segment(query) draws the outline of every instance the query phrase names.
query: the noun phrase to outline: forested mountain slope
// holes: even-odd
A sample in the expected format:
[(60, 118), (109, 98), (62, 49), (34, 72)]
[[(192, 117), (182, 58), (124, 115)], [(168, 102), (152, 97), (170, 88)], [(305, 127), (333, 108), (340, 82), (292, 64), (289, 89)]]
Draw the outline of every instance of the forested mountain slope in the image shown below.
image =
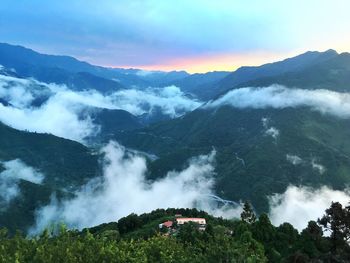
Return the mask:
[[(0, 225), (8, 227), (11, 231), (18, 230), (26, 231), (34, 222), (34, 212), (40, 205), (48, 204), (51, 194), (56, 193), (59, 197), (69, 195), (70, 191), (80, 186), (93, 177), (97, 176), (98, 172), (98, 164), (97, 155), (93, 154), (92, 150), (76, 142), (60, 138), (52, 135), (46, 134), (31, 133), (23, 131), (19, 131), (0, 123), (0, 162), (1, 187), (2, 191), (0, 201), (2, 207), (0, 210)], [(31, 177), (39, 172), (42, 176), (42, 180), (38, 182)], [(13, 164), (7, 168), (6, 164)], [(5, 178), (8, 176), (13, 176), (13, 178)]]
[(160, 157), (152, 165), (152, 178), (155, 179), (166, 171), (174, 168), (179, 169), (189, 157), (210, 152), (213, 147), (217, 150), (216, 163), (216, 192), (224, 198), (237, 201), (241, 199), (251, 200), (254, 206), (260, 211), (268, 211), (267, 195), (283, 192), (289, 184), (315, 186), (329, 185), (339, 189), (345, 188), (350, 179), (350, 146), (347, 139), (350, 135), (349, 119), (341, 119), (311, 111), (307, 108), (265, 109), (236, 109), (230, 106), (224, 106), (214, 109), (199, 109), (180, 118), (156, 124), (142, 130), (126, 133), (120, 133), (116, 138), (127, 146), (156, 154)]

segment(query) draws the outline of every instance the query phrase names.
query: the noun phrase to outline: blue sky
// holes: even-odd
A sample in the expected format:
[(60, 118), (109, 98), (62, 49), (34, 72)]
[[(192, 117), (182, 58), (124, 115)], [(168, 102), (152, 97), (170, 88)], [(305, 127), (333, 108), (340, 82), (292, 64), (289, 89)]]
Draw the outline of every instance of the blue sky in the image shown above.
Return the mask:
[(139, 67), (149, 69), (185, 69), (192, 72), (224, 69), (232, 70), (241, 65), (255, 65), (294, 55), (309, 50), (325, 50), (331, 48), (341, 51), (350, 51), (350, 15), (349, 17), (350, 1), (340, 0), (277, 1), (237, 0), (207, 1), (187, 0), (146, 0), (142, 1), (106, 0), (69, 0), (54, 1), (36, 0), (2, 0), (0, 7), (0, 41), (23, 45), (45, 53), (71, 55), (95, 64), (118, 67)]

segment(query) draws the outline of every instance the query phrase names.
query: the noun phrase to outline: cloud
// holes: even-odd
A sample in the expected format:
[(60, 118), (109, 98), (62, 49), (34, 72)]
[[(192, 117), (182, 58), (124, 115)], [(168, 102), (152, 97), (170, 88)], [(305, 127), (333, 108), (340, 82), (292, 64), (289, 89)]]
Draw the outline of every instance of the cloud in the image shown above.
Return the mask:
[(213, 192), (214, 182), (213, 178), (214, 170), (213, 164), (215, 156), (214, 149), (209, 155), (203, 155), (190, 159), (187, 167), (180, 171), (169, 171), (164, 178), (149, 183), (145, 176), (147, 172), (146, 161), (143, 157), (128, 151), (116, 142), (111, 142), (101, 150), (105, 156), (103, 173), (103, 177), (94, 179), (77, 191), (73, 199), (60, 202), (53, 197), (50, 205), (40, 208), (37, 212), (36, 223), (30, 232), (38, 232), (53, 222), (64, 221), (69, 227), (82, 228), (116, 220), (131, 213), (143, 213), (159, 208), (178, 207), (191, 208), (196, 207), (221, 216), (239, 216), (240, 207), (233, 206), (223, 199), (220, 203), (227, 203), (223, 207), (219, 207)]
[(20, 194), (20, 190), (18, 184), (20, 180), (25, 180), (37, 184), (41, 184), (44, 178), (43, 174), (33, 168), (26, 165), (25, 163), (18, 159), (9, 161), (1, 162), (1, 164), (5, 170), (0, 173), (0, 202), (2, 205), (6, 205), (12, 200)]
[(279, 85), (271, 85), (273, 86), (257, 88), (250, 87), (235, 89), (230, 91), (218, 99), (210, 102), (204, 106), (204, 108), (217, 107), (223, 105), (229, 105), (234, 107), (243, 109), (245, 108), (262, 109), (269, 108), (280, 109), (285, 108), (308, 107), (315, 111), (320, 112), (324, 114), (328, 114), (343, 118), (350, 118), (350, 93), (343, 93), (321, 89), (312, 90), (289, 88)]
[(269, 127), (270, 119), (265, 117), (262, 118), (262, 123), (265, 130), (265, 135), (270, 136), (275, 140), (277, 139), (280, 133), (278, 129), (274, 127)]
[[(3, 17), (0, 32), (3, 41), (22, 44), (39, 49), (45, 53), (70, 54), (103, 65), (127, 65), (131, 66), (175, 64), (177, 59), (184, 58), (190, 61), (182, 67), (190, 67), (191, 59), (209, 54), (220, 56), (228, 56), (233, 53), (238, 54), (257, 54), (272, 51), (286, 53), (294, 50), (323, 49), (327, 47), (346, 49), (349, 43), (348, 29), (350, 25), (348, 17), (349, 1), (339, 0), (335, 2), (325, 1), (254, 1), (248, 6), (244, 0), (236, 1), (180, 0), (175, 3), (171, 1), (147, 0), (143, 1), (107, 0), (102, 2), (94, 0), (87, 1), (77, 0), (71, 1), (65, 0), (52, 2), (40, 0), (15, 2), (10, 0), (1, 0), (0, 11)], [(317, 6), (317, 12), (313, 12), (315, 6)], [(331, 37), (324, 32), (331, 32)], [(289, 14), (299, 14), (293, 17)]]
[(317, 161), (313, 158), (311, 162), (311, 165), (313, 169), (317, 171), (322, 175), (326, 170), (326, 169), (322, 164), (315, 162)]
[(269, 198), (270, 207), (270, 211), (269, 215), (273, 224), (278, 226), (284, 222), (289, 222), (300, 231), (305, 228), (310, 220), (316, 220), (322, 216), (324, 212), (331, 204), (331, 202), (339, 202), (346, 206), (350, 200), (350, 194), (349, 190), (341, 191), (334, 190), (325, 186), (318, 189), (314, 189), (306, 187), (289, 186), (283, 194), (275, 194)]
[[(110, 65), (158, 65), (181, 58), (190, 58), (210, 53), (221, 54), (239, 53), (244, 50), (253, 51), (260, 51), (262, 46), (282, 47), (275, 42), (289, 43), (285, 38), (271, 38), (281, 32), (274, 27), (275, 23), (268, 23), (272, 20), (280, 22), (283, 17), (279, 11), (270, 16), (260, 11), (258, 2), (249, 7), (243, 3), (228, 1), (221, 1), (215, 4), (210, 1), (177, 1), (176, 4), (167, 1), (161, 2), (153, 0), (139, 1), (135, 4), (129, 1), (105, 1), (101, 4), (97, 1), (61, 1), (55, 4), (48, 4), (44, 1), (16, 4), (3, 0), (7, 3), (0, 6), (0, 10), (3, 15), (3, 25), (0, 29), (0, 33), (5, 41), (24, 43), (39, 48), (47, 53), (69, 54), (92, 61), (99, 64)], [(225, 30), (217, 30), (230, 24), (230, 34)], [(36, 15), (32, 14), (29, 10), (37, 10)], [(246, 24), (249, 29), (241, 26)], [(16, 30), (22, 34), (15, 34)], [(275, 9), (276, 3), (271, 9)], [(253, 29), (254, 33), (248, 33)], [(80, 9), (84, 5), (84, 10)]]
[(49, 90), (39, 82), (29, 79), (22, 79), (14, 77), (3, 75), (0, 74), (0, 98), (7, 101), (10, 104), (16, 107), (26, 107), (30, 106), (36, 96), (44, 96)]
[(268, 123), (269, 125), (270, 119), (268, 118), (264, 117), (261, 119), (263, 127), (266, 129), (268, 128)]
[(317, 160), (318, 159), (314, 157), (308, 160), (304, 160), (300, 157), (296, 155), (288, 154), (286, 154), (286, 160), (292, 164), (296, 166), (297, 165), (304, 165), (310, 166), (313, 170), (317, 171), (320, 175), (324, 174), (326, 170), (326, 167), (318, 162)]
[[(14, 128), (21, 130), (26, 130), (34, 132), (49, 133), (62, 137), (82, 142), (85, 137), (99, 130), (93, 123), (91, 119), (87, 118), (83, 119), (79, 118), (79, 114), (83, 109), (81, 101), (70, 93), (66, 88), (53, 84), (47, 84), (31, 79), (24, 79), (0, 75), (0, 98), (8, 102), (11, 105), (5, 105), (0, 103), (0, 121)], [(35, 99), (40, 99), (44, 102), (36, 107), (32, 105)], [(71, 97), (71, 100), (67, 99)]]
[(137, 76), (145, 77), (155, 74), (162, 73), (162, 71), (158, 71), (146, 70), (138, 70), (136, 73)]
[(265, 134), (272, 137), (273, 139), (277, 139), (280, 133), (279, 130), (274, 127), (271, 127), (265, 131)]
[(24, 109), (7, 106), (0, 104), (0, 121), (14, 128), (21, 130), (26, 130), (34, 132), (46, 133), (50, 133), (60, 137), (66, 138), (82, 142), (84, 138), (98, 131), (98, 127), (95, 126), (90, 118), (83, 119), (79, 119), (78, 112), (79, 114), (79, 108), (68, 105), (54, 97), (49, 99), (45, 104), (38, 108), (26, 108)]
[[(63, 222), (71, 228), (81, 228), (94, 226), (105, 222), (116, 221), (120, 218), (131, 213), (144, 213), (159, 208), (178, 207), (202, 209), (216, 216), (221, 216), (227, 218), (239, 218), (242, 208), (241, 204), (228, 200), (224, 200), (214, 194), (214, 178), (215, 150), (207, 155), (203, 155), (190, 159), (187, 166), (182, 171), (170, 171), (162, 178), (152, 182), (146, 180), (147, 168), (145, 159), (137, 153), (126, 149), (117, 143), (111, 142), (101, 150), (104, 155), (103, 176), (93, 179), (76, 192), (73, 199), (59, 201), (53, 196), (49, 205), (39, 208), (36, 212), (36, 222), (29, 231), (30, 234), (38, 233), (51, 224)], [(285, 222), (291, 223), (299, 230), (305, 229), (309, 220), (316, 220), (323, 215), (325, 209), (329, 207), (332, 201), (338, 201), (346, 205), (350, 199), (350, 194), (349, 190), (339, 191), (324, 187), (317, 189), (303, 187), (289, 186), (284, 193), (268, 196), (270, 208), (269, 215), (273, 224), (277, 226)], [(290, 159), (295, 162), (295, 157)]]
[(145, 113), (151, 113), (155, 110), (160, 109), (162, 113), (169, 116), (173, 118), (180, 116), (189, 111), (191, 111), (198, 107), (202, 104), (200, 101), (194, 100), (187, 97), (185, 95), (178, 87), (174, 86), (169, 86), (164, 88), (149, 88), (145, 90), (131, 89), (121, 90), (116, 92), (111, 95), (111, 99), (114, 105), (119, 108), (130, 112), (135, 115), (141, 115)]
[(302, 157), (301, 159), (299, 156), (290, 154), (286, 154), (286, 160), (292, 164), (294, 165), (298, 165), (303, 163)]
[[(82, 115), (85, 109), (89, 108), (120, 109), (125, 110), (135, 115), (152, 114), (156, 111), (160, 111), (171, 118), (179, 116), (201, 105), (199, 101), (193, 100), (185, 96), (178, 87), (172, 86), (161, 88), (150, 88), (143, 90), (131, 89), (118, 91), (107, 95), (103, 95), (96, 90), (78, 91), (69, 90), (66, 86), (42, 83), (32, 79), (23, 79), (0, 75), (0, 99), (7, 101), (8, 105), (0, 104), (0, 121), (19, 130), (26, 130), (34, 132), (47, 133), (81, 142), (87, 137), (96, 135), (99, 131), (99, 126), (95, 125), (93, 121), (89, 115)], [(35, 99), (39, 99), (43, 102), (37, 106), (32, 104)]]
[(186, 97), (184, 93), (177, 86), (170, 86), (162, 88), (149, 88), (141, 90), (142, 89), (125, 89), (114, 92), (107, 95), (103, 95), (95, 90), (82, 91), (78, 92), (70, 90), (62, 86), (55, 85), (52, 90), (55, 92), (55, 96), (61, 100), (71, 104), (80, 104), (88, 106), (109, 109), (118, 109), (125, 110), (136, 116), (144, 114), (152, 114), (155, 110), (160, 109), (162, 113), (172, 118), (177, 117), (200, 106), (202, 102)]

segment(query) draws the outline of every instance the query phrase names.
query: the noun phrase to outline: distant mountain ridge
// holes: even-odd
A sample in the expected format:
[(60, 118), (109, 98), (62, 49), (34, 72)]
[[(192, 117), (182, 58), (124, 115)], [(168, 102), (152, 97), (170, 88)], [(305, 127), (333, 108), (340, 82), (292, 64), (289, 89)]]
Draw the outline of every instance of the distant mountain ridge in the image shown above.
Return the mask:
[[(80, 90), (95, 89), (101, 92), (106, 93), (126, 88), (134, 88), (163, 87), (173, 85), (180, 87), (184, 92), (192, 94), (198, 98), (204, 100), (209, 100), (215, 98), (220, 95), (233, 88), (251, 85), (262, 85), (276, 81), (283, 83), (283, 76), (289, 79), (293, 77), (297, 80), (299, 77), (298, 72), (302, 72), (307, 69), (312, 73), (313, 68), (321, 67), (322, 71), (327, 71), (326, 67), (327, 63), (341, 64), (348, 65), (347, 57), (346, 53), (340, 54), (331, 49), (324, 52), (313, 51), (309, 51), (300, 55), (277, 62), (264, 64), (260, 66), (244, 66), (232, 72), (220, 71), (190, 74), (185, 71), (172, 71), (168, 72), (158, 71), (147, 71), (138, 69), (108, 68), (92, 65), (86, 62), (80, 61), (72, 57), (41, 54), (30, 49), (3, 43), (0, 43), (0, 64), (9, 69), (14, 69), (19, 76), (26, 77), (32, 77), (45, 82), (51, 82), (68, 85), (72, 89)], [(347, 71), (342, 73), (341, 78), (346, 79)], [(321, 77), (326, 78), (330, 74), (326, 72)]]
[(203, 100), (207, 100), (211, 98), (214, 90), (215, 93), (215, 87), (218, 82), (228, 76), (232, 72), (222, 71), (212, 71), (214, 72), (200, 73), (196, 73), (175, 81), (172, 84), (179, 87), (184, 91), (195, 95), (199, 98)]
[(320, 61), (316, 64), (310, 65), (301, 70), (293, 72), (287, 72), (273, 76), (267, 76), (236, 85), (236, 88), (250, 86), (254, 87), (261, 86), (259, 87), (268, 86), (275, 84), (281, 84), (290, 87), (306, 89), (325, 89), (342, 92), (350, 92), (350, 53), (342, 53), (327, 59)]
[(330, 49), (330, 50), (324, 52), (312, 51), (307, 52), (297, 56), (280, 61), (261, 65), (262, 66), (241, 67), (224, 78), (217, 83), (218, 88), (215, 95), (221, 94), (228, 90), (238, 86), (246, 86), (251, 81), (257, 80), (263, 78), (271, 77), (300, 71), (308, 67), (312, 67), (318, 64), (326, 61), (333, 58), (337, 57), (339, 54), (335, 51)]
[(202, 74), (190, 74), (185, 71), (172, 71), (168, 72), (162, 71), (147, 71), (139, 69), (109, 68), (92, 65), (86, 62), (80, 61), (72, 57), (41, 54), (30, 49), (20, 46), (16, 46), (4, 43), (0, 43), (0, 64), (7, 68), (15, 70), (21, 77), (32, 77), (44, 82), (51, 82), (68, 85), (70, 88), (78, 90), (91, 89), (95, 89), (104, 92), (109, 92), (125, 88), (132, 88), (163, 87), (173, 85), (179, 86), (184, 91), (196, 95), (200, 98), (206, 98), (206, 96), (201, 96), (201, 93), (205, 92), (205, 88), (227, 75), (229, 72), (210, 72)]
[(98, 82), (102, 81), (107, 82), (115, 88), (113, 89), (119, 89), (124, 87), (118, 81), (114, 81), (110, 79), (113, 76), (116, 80), (119, 75), (129, 77), (125, 74), (119, 74), (117, 71), (115, 74), (101, 67), (93, 66), (85, 62), (78, 61), (77, 59), (67, 56), (57, 56), (40, 54), (30, 49), (19, 46), (14, 46), (2, 43), (0, 46), (0, 64), (8, 68), (12, 68), (20, 75), (24, 77), (32, 77), (45, 82), (52, 82), (60, 84), (66, 84), (74, 88), (78, 84), (74, 81), (83, 81), (80, 73), (84, 72), (87, 77), (85, 81), (84, 85), (88, 84), (88, 87), (80, 85), (78, 85), (78, 89), (85, 89), (95, 87), (95, 89), (99, 89)]
[(81, 61), (69, 56), (62, 56), (41, 54), (30, 49), (20, 46), (16, 46), (4, 43), (0, 43), (0, 65), (16, 70), (16, 72), (24, 77), (33, 77), (41, 81), (60, 83), (78, 87), (78, 89), (86, 89), (94, 87), (99, 90), (101, 85), (97, 83), (102, 81), (109, 86), (110, 91), (122, 88), (135, 86), (142, 87), (146, 87), (171, 81), (189, 75), (188, 73), (183, 71), (161, 72), (150, 73), (143, 75), (138, 73), (143, 71), (138, 69), (108, 68), (92, 65), (86, 62)]

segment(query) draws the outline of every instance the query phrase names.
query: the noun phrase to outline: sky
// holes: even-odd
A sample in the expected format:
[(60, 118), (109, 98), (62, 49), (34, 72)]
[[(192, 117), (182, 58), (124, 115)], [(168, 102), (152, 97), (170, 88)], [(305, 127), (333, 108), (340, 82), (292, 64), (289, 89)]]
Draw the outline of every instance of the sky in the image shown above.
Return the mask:
[(323, 51), (332, 48), (339, 52), (350, 51), (350, 17), (347, 13), (350, 9), (350, 1), (346, 0), (292, 0), (271, 0), (267, 1), (257, 0), (190, 0), (62, 0), (58, 1), (36, 0), (0, 0), (0, 42), (23, 45), (43, 53), (65, 55), (69, 55), (94, 64), (113, 67), (129, 67), (153, 70), (186, 70), (190, 72), (203, 72), (217, 70), (233, 70), (243, 65), (258, 65), (296, 55), (309, 50)]

